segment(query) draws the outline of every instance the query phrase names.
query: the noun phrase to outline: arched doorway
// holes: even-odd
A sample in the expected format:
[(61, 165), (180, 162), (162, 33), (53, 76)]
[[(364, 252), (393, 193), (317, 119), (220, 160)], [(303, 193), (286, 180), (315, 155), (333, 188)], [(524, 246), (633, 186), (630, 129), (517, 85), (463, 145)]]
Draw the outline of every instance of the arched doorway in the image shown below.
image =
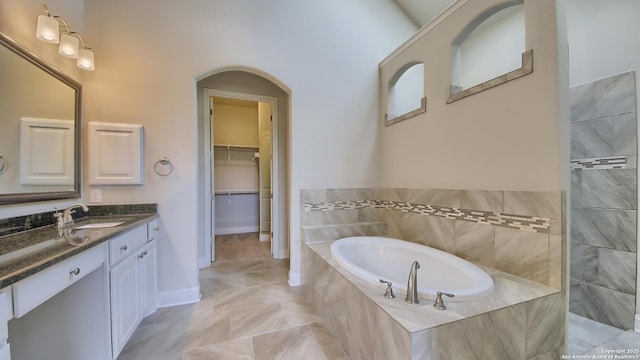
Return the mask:
[[(287, 161), (288, 148), (289, 106), (289, 94), (287, 88), (271, 77), (253, 69), (226, 69), (200, 79), (197, 83), (198, 101), (200, 164), (199, 230), (198, 253), (199, 267), (205, 267), (215, 260), (215, 234), (241, 229), (249, 229), (254, 225), (260, 233), (260, 238), (271, 240), (271, 256), (280, 259), (289, 257), (288, 210), (288, 196), (287, 177), (289, 165)], [(227, 154), (227, 160), (231, 160), (232, 154), (246, 157), (256, 145), (256, 159), (259, 159), (259, 144), (249, 144), (251, 146), (239, 146), (236, 154), (230, 144), (216, 144), (213, 132), (215, 119), (212, 108), (214, 98), (231, 101), (251, 103), (272, 109), (273, 123), (271, 131), (272, 144), (270, 154), (273, 159), (272, 163), (263, 159), (255, 160), (256, 166), (272, 164), (270, 187), (260, 186), (258, 188), (246, 185), (247, 181), (241, 181), (247, 189), (223, 189), (215, 187), (215, 158), (221, 154), (216, 152), (216, 147)], [(251, 202), (258, 205), (258, 223), (250, 224), (252, 216), (236, 219), (246, 222), (238, 226), (227, 226), (221, 231), (216, 231), (216, 207), (220, 209), (222, 205), (250, 206)], [(260, 216), (266, 207), (273, 209), (269, 220)], [(250, 159), (244, 158), (243, 163), (233, 161), (227, 162), (243, 165), (250, 164)], [(227, 225), (235, 221), (232, 217), (226, 216)], [(240, 184), (234, 180), (226, 179), (226, 184)], [(225, 209), (221, 213), (228, 215), (233, 212)], [(252, 170), (244, 168), (244, 174)], [(252, 200), (252, 196), (256, 197), (259, 201)]]

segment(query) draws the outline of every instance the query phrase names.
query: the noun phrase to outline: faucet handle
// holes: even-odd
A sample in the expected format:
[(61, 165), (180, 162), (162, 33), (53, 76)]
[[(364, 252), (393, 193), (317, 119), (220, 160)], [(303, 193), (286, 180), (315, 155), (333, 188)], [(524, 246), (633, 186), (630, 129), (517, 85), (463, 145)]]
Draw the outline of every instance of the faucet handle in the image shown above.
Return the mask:
[(387, 285), (387, 287), (384, 295), (386, 299), (391, 299), (395, 298), (392, 287), (392, 282), (386, 281), (382, 279), (379, 279), (380, 283), (383, 283)]
[(64, 225), (64, 222), (63, 213), (59, 212), (56, 208), (55, 211), (53, 215), (54, 218), (56, 218), (57, 223), (56, 225), (58, 229), (62, 229)]
[(72, 214), (75, 214), (76, 212), (76, 211), (72, 209), (67, 212), (67, 217), (63, 220), (68, 223), (73, 223), (74, 221)]
[(444, 295), (448, 297), (452, 297), (456, 296), (454, 294), (446, 293), (444, 293), (439, 291), (438, 290), (437, 295), (435, 302), (433, 306), (438, 310), (444, 310), (447, 308), (446, 307), (442, 298), (442, 295)]

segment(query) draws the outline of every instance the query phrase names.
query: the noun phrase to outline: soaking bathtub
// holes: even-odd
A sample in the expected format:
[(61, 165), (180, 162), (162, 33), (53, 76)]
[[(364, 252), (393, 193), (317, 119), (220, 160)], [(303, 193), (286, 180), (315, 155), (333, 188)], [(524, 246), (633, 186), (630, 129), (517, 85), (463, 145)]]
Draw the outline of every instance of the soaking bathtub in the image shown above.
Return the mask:
[(438, 291), (454, 294), (454, 298), (448, 298), (447, 301), (467, 301), (479, 299), (492, 293), (494, 288), (494, 282), (490, 275), (479, 267), (463, 259), (443, 251), (429, 247), (397, 239), (371, 236), (357, 236), (339, 239), (333, 242), (330, 249), (332, 258), (342, 267), (355, 276), (379, 287), (387, 287), (380, 283), (380, 279), (392, 282), (394, 291), (405, 294), (410, 267), (414, 260), (421, 264), (417, 274), (418, 292), (420, 298), (434, 300)]

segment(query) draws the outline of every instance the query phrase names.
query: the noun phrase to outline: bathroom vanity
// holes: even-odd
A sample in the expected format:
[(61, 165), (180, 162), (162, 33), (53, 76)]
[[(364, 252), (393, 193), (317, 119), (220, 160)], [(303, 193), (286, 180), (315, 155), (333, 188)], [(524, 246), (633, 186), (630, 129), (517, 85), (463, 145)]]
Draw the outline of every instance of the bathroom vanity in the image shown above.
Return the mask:
[(41, 359), (116, 359), (143, 317), (156, 310), (157, 279), (156, 240), (158, 229), (158, 217), (155, 213), (86, 218), (60, 231), (54, 226), (47, 226), (2, 237), (2, 249), (11, 249), (0, 255), (0, 360)]

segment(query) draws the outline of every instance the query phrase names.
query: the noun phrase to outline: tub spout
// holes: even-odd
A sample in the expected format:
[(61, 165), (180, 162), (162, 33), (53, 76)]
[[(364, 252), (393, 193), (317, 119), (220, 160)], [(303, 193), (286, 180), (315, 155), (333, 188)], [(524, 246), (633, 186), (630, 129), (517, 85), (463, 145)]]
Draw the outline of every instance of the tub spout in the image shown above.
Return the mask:
[(420, 267), (419, 261), (414, 261), (411, 266), (408, 279), (407, 286), (406, 296), (405, 301), (412, 304), (418, 304), (419, 302), (417, 287), (417, 271)]

